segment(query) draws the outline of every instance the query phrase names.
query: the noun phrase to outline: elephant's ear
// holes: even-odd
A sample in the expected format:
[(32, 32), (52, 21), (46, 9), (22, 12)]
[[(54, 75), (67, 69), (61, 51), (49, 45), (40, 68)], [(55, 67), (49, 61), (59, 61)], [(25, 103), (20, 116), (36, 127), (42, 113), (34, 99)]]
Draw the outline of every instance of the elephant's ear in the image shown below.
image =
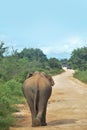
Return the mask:
[(55, 86), (53, 85), (55, 84), (53, 79), (49, 74), (47, 77), (51, 84), (51, 86)]
[(45, 72), (41, 72), (41, 76), (45, 76), (49, 81), (51, 84), (52, 87), (55, 83), (54, 82), (54, 81), (51, 76), (46, 74)]
[(30, 74), (28, 73), (26, 77), (26, 79), (32, 77), (33, 75), (31, 72)]
[(41, 72), (41, 76), (45, 76), (47, 79), (47, 76), (45, 72)]

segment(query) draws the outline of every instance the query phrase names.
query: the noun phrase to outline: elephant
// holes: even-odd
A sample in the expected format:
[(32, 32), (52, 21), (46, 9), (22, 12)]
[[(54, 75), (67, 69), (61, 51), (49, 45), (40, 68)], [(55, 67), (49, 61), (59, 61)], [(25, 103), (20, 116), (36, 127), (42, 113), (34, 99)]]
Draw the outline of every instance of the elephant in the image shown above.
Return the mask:
[(32, 127), (39, 126), (45, 126), (47, 125), (46, 120), (46, 112), (48, 100), (50, 98), (52, 91), (52, 87), (54, 84), (54, 82), (51, 76), (44, 73), (45, 72), (37, 72), (39, 71), (33, 72), (35, 73), (29, 75), (29, 73), (23, 84), (23, 87), (22, 87), (24, 95), (27, 101), (28, 105), (30, 109), (32, 120)]

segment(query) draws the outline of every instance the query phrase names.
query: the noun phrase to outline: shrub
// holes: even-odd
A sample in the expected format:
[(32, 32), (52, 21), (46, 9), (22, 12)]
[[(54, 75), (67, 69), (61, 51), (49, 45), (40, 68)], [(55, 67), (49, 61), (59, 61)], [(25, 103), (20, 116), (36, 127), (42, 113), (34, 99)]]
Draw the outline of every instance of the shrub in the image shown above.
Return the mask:
[(84, 71), (79, 71), (75, 72), (74, 77), (82, 81), (83, 82), (87, 83), (87, 69), (86, 71), (82, 70)]
[(0, 86), (0, 97), (1, 95), (0, 100), (0, 130), (8, 130), (9, 129), (9, 125), (10, 126), (13, 124), (14, 120), (14, 118), (12, 116), (12, 111), (11, 102), (9, 101), (12, 101), (8, 98), (7, 94), (8, 92), (7, 88), (4, 87), (6, 86)]
[(0, 130), (8, 130), (9, 128), (9, 126), (13, 125), (15, 123), (15, 119), (12, 115), (12, 113), (16, 111), (15, 107), (14, 109), (14, 104), (21, 103), (23, 102), (23, 97), (21, 89), (21, 84), (12, 79), (13, 80), (11, 80), (7, 82), (3, 85), (0, 85)]

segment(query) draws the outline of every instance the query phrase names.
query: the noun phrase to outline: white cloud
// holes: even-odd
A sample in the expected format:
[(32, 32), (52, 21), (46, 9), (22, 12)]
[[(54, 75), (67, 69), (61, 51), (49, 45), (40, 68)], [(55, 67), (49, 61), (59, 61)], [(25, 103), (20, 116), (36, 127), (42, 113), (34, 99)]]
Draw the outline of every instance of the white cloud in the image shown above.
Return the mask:
[(86, 38), (85, 40), (81, 38), (77, 37), (74, 37), (70, 38), (64, 43), (68, 45), (68, 51), (71, 52), (75, 49), (80, 48), (86, 46), (87, 46)]
[(66, 53), (70, 55), (74, 49), (80, 48), (86, 46), (87, 46), (87, 41), (86, 43), (87, 40), (85, 39), (84, 39), (77, 37), (73, 37), (69, 38), (61, 42), (57, 43), (52, 43), (51, 45), (47, 45), (39, 48), (42, 50), (43, 50), (43, 51), (46, 55), (55, 54), (57, 55)]

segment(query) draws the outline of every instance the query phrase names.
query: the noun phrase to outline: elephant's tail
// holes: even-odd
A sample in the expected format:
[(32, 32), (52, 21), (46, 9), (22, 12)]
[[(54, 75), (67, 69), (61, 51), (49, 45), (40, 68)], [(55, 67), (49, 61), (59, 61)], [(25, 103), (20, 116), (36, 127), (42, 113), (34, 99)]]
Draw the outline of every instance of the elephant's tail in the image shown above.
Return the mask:
[(38, 85), (34, 96), (34, 108), (35, 116), (36, 116), (38, 112), (38, 108), (39, 96), (39, 92)]

